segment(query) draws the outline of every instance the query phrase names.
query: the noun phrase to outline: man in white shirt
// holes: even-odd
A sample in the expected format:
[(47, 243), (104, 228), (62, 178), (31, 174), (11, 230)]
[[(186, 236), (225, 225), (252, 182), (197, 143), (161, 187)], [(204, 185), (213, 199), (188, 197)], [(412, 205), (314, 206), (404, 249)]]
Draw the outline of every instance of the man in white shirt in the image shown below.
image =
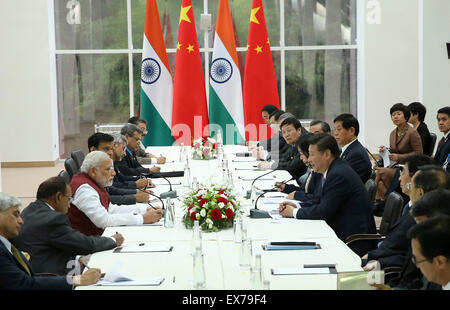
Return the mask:
[(409, 235), (411, 238), (412, 251), (413, 255), (412, 260), (426, 278), (431, 282), (441, 285), (443, 290), (450, 290), (450, 216), (438, 216), (427, 220), (416, 225), (410, 230)]
[(87, 235), (101, 235), (106, 227), (114, 226), (150, 224), (159, 221), (162, 215), (162, 210), (159, 208), (155, 209), (140, 205), (124, 205), (118, 206), (110, 203), (109, 196), (104, 187), (111, 185), (115, 174), (113, 163), (110, 157), (106, 153), (99, 151), (93, 151), (86, 156), (80, 169), (81, 173), (74, 176), (71, 182), (71, 186), (73, 194), (73, 201), (68, 213), (69, 218), (73, 228), (77, 229)]

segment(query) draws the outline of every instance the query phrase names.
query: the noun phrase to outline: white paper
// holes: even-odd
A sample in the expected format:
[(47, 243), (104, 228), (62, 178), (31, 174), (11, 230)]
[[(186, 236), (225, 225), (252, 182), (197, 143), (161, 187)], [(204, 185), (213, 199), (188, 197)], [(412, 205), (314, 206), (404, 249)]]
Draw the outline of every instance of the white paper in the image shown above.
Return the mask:
[[(239, 178), (243, 181), (252, 181), (256, 179), (258, 177), (241, 177)], [(271, 176), (273, 177), (264, 177), (258, 178), (258, 182), (260, 180), (274, 180), (275, 176)]]
[(275, 268), (277, 269), (272, 269), (272, 274), (275, 275), (297, 275), (316, 274), (330, 274), (330, 272), (329, 268)]
[(160, 221), (150, 224), (142, 224), (142, 226), (163, 226), (164, 224), (164, 218), (161, 218)]
[(271, 223), (277, 224), (290, 223), (298, 223), (299, 220), (295, 218), (287, 218), (283, 217), (280, 215), (273, 215), (269, 213), (272, 217)]
[(259, 202), (263, 204), (278, 204), (278, 205), (283, 202), (288, 201), (297, 201), (295, 200), (287, 199), (283, 197), (264, 197), (259, 199)]
[(172, 246), (164, 245), (152, 245), (154, 246), (148, 245), (150, 246), (131, 246), (123, 247), (121, 251), (118, 253), (128, 253), (147, 252), (166, 252), (170, 251), (171, 247)]
[(384, 150), (385, 151), (380, 153), (380, 154), (382, 157), (384, 165), (384, 167), (386, 167), (390, 166), (390, 161), (389, 157), (390, 153), (388, 149), (385, 146)]
[(141, 278), (135, 279), (121, 278), (119, 281), (115, 282), (110, 282), (105, 280), (101, 280), (97, 282), (94, 286), (156, 286), (161, 284), (164, 279), (165, 278), (159, 277), (156, 277), (152, 278)]

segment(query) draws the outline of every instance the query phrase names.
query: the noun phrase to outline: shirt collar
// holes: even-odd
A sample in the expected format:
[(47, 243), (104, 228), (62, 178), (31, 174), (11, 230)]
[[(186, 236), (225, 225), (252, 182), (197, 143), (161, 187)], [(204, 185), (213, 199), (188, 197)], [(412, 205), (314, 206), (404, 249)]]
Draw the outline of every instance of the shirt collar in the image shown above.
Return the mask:
[(447, 284), (443, 286), (443, 290), (450, 290), (450, 282), (447, 283)]
[(341, 157), (342, 155), (345, 151), (350, 145), (351, 144), (357, 140), (357, 138), (356, 138), (344, 146), (342, 147), (341, 152)]
[(11, 244), (6, 238), (1, 235), (0, 236), (0, 241), (4, 244), (8, 251), (12, 254), (11, 248)]
[(55, 211), (55, 209), (49, 204), (45, 202), (44, 202), (51, 210)]
[(444, 138), (447, 138), (450, 133), (450, 131), (448, 131), (444, 136)]

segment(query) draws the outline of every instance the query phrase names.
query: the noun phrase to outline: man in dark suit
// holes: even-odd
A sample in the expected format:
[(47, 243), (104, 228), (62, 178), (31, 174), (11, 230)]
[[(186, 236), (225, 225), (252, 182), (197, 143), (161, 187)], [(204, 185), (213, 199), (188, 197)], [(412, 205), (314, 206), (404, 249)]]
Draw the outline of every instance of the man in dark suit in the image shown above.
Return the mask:
[[(149, 201), (149, 195), (142, 191), (136, 190), (137, 187), (133, 188), (127, 188), (119, 187), (115, 186), (113, 181), (113, 185), (105, 188), (109, 195), (112, 203), (118, 205), (132, 205), (138, 202), (143, 202), (145, 203)], [(89, 152), (96, 151), (102, 151), (106, 153), (113, 159), (114, 151), (114, 137), (110, 135), (105, 133), (97, 132), (92, 135), (88, 138), (88, 142)], [(143, 183), (145, 183), (146, 179), (141, 180), (143, 181), (136, 181), (135, 184), (140, 186), (140, 188), (144, 188)]]
[(334, 135), (339, 145), (342, 149), (340, 157), (348, 162), (350, 166), (354, 169), (364, 184), (370, 177), (372, 172), (371, 163), (367, 152), (360, 142), (357, 139), (359, 132), (359, 121), (351, 114), (344, 113), (338, 116), (334, 120)]
[[(296, 208), (296, 204), (289, 202), (284, 202), (280, 204), (279, 213), (285, 217), (293, 217), (299, 219), (312, 219), (325, 220), (329, 226), (333, 229), (338, 237), (342, 240), (353, 234), (376, 233), (376, 228), (369, 200), (368, 194), (363, 183), (348, 163), (339, 158), (339, 148), (334, 137), (324, 134), (315, 135), (310, 138), (309, 155), (309, 161), (314, 171), (322, 174), (323, 178), (322, 195), (319, 203), (313, 205), (307, 208)], [(351, 247), (354, 252), (361, 255), (367, 252), (372, 246), (372, 242), (357, 243)]]
[(141, 140), (142, 132), (140, 128), (133, 124), (125, 124), (121, 130), (121, 134), (125, 136), (127, 140), (126, 154), (121, 161), (117, 161), (116, 164), (117, 168), (125, 175), (132, 176), (136, 176), (145, 175), (150, 176), (154, 172), (159, 172), (160, 168), (156, 166), (149, 168), (144, 168), (138, 161), (135, 152), (139, 145), (139, 141)]
[(299, 179), (307, 170), (306, 166), (300, 158), (300, 153), (299, 155), (298, 149), (295, 145), (298, 140), (300, 136), (307, 134), (307, 133), (296, 118), (292, 117), (283, 120), (280, 126), (280, 129), (283, 137), (286, 141), (289, 146), (286, 152), (282, 153), (280, 151), (278, 160), (267, 161), (263, 162), (258, 165), (259, 168), (267, 168), (279, 170), (284, 170), (288, 171), (295, 180)]
[(37, 200), (24, 209), (21, 215), (24, 221), (19, 235), (14, 241), (19, 250), (28, 252), (31, 256), (30, 261), (31, 266), (36, 272), (43, 273), (52, 273), (60, 275), (65, 275), (72, 270), (78, 262), (76, 255), (88, 255), (97, 252), (111, 249), (121, 245), (123, 242), (123, 235), (117, 234), (110, 237), (92, 236), (86, 236), (79, 231), (72, 228), (67, 215), (72, 194), (70, 186), (60, 177), (52, 177), (40, 184), (37, 193)]
[[(423, 155), (412, 155), (405, 159), (405, 163), (399, 178), (400, 184), (402, 191), (406, 196), (411, 197), (410, 201), (403, 208), (401, 217), (395, 222), (391, 226), (388, 231), (385, 239), (381, 242), (377, 248), (373, 249), (366, 254), (362, 258), (364, 270), (369, 271), (377, 267), (378, 262), (382, 268), (394, 266), (402, 266), (405, 264), (407, 252), (411, 242), (407, 239), (407, 232), (415, 223), (414, 219), (410, 214), (411, 207), (420, 196), (411, 193), (412, 183), (412, 178), (421, 166), (431, 165), (435, 162), (429, 156)], [(442, 186), (438, 183), (432, 183), (436, 186)], [(371, 262), (366, 265), (369, 261)]]
[[(437, 149), (434, 157), (440, 166), (442, 166), (446, 163), (448, 156), (450, 152), (450, 141), (449, 137), (450, 127), (450, 107), (448, 106), (438, 110), (437, 115), (438, 125), (439, 129), (444, 135), (440, 141), (439, 141)], [(447, 165), (447, 173), (450, 169), (449, 165)]]
[(8, 289), (13, 290), (70, 290), (75, 286), (96, 284), (102, 272), (98, 269), (91, 268), (82, 275), (78, 275), (74, 277), (58, 276), (52, 277), (36, 276), (24, 255), (9, 241), (19, 235), (20, 229), (23, 224), (19, 209), (21, 202), (16, 198), (4, 193), (0, 193), (0, 290)]

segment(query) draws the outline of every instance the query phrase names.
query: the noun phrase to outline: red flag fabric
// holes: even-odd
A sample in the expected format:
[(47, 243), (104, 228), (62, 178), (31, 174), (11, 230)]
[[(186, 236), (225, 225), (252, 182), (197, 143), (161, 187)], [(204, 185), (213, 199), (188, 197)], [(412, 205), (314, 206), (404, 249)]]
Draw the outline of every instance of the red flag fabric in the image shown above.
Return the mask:
[[(280, 108), (276, 77), (270, 47), (270, 41), (267, 32), (262, 0), (253, 0), (250, 19), (249, 33), (247, 46), (243, 93), (244, 110), (246, 130), (246, 140), (264, 140), (272, 136), (271, 128), (266, 125), (261, 115), (261, 110), (265, 105), (270, 104)], [(255, 139), (255, 133), (251, 131), (251, 124), (256, 125), (257, 131), (257, 135)]]
[(193, 8), (191, 0), (183, 0), (180, 15), (174, 82), (172, 125), (172, 135), (176, 139), (178, 144), (191, 145), (192, 139), (196, 139), (207, 136), (210, 130), (203, 130), (209, 123), (208, 116), (204, 77), (196, 31)]

